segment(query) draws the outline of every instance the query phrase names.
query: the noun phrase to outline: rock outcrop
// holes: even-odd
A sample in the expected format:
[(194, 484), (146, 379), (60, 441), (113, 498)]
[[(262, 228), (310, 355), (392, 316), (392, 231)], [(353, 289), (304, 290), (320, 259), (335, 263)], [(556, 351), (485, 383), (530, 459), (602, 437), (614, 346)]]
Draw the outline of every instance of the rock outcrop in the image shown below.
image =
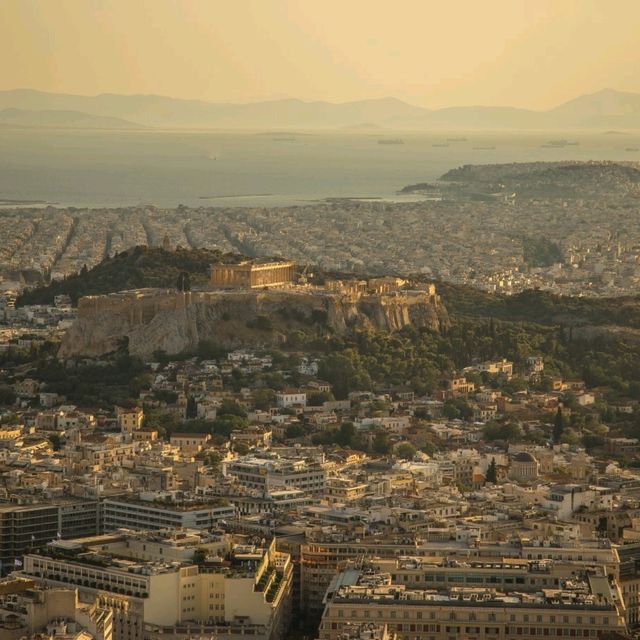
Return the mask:
[(77, 320), (64, 336), (59, 354), (63, 357), (104, 355), (126, 345), (130, 353), (147, 357), (157, 350), (173, 353), (195, 348), (202, 339), (209, 339), (224, 347), (267, 346), (285, 342), (287, 334), (298, 329), (304, 330), (318, 324), (339, 335), (343, 335), (353, 328), (367, 328), (384, 331), (396, 331), (407, 325), (437, 330), (448, 323), (447, 311), (432, 290), (355, 296), (318, 290), (300, 289), (264, 291), (248, 290), (197, 292), (179, 292), (172, 290), (145, 289), (83, 298), (79, 301)]

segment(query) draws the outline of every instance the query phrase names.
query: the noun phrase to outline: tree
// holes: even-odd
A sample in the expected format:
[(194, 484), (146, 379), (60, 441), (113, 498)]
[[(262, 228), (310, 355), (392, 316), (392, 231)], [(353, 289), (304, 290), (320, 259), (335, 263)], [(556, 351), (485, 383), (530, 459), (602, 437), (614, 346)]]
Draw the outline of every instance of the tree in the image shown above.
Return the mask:
[(266, 388), (255, 390), (253, 397), (253, 405), (255, 409), (260, 410), (266, 410), (273, 406), (275, 399), (275, 394), (273, 390)]
[(236, 401), (228, 399), (224, 399), (222, 402), (218, 413), (220, 416), (231, 415), (242, 417), (246, 417), (246, 412)]
[(397, 455), (401, 458), (407, 460), (411, 460), (414, 458), (417, 451), (415, 447), (409, 442), (404, 442), (397, 447)]
[(563, 433), (565, 428), (565, 423), (562, 408), (558, 406), (554, 421), (553, 434), (553, 439), (554, 443), (558, 444), (561, 442)]
[(209, 339), (201, 339), (198, 343), (196, 354), (199, 358), (207, 360), (225, 358), (227, 352), (213, 341)]
[(379, 431), (375, 436), (373, 440), (372, 448), (375, 453), (382, 455), (388, 454), (390, 450), (391, 446), (388, 440), (387, 434), (383, 431)]
[(220, 453), (214, 451), (206, 454), (205, 455), (203, 460), (205, 464), (215, 470), (219, 470), (222, 461), (222, 457)]
[(273, 329), (273, 325), (272, 321), (270, 317), (266, 315), (259, 315), (252, 319), (251, 319), (246, 322), (246, 326), (249, 328), (258, 330), (263, 331), (270, 331)]
[(176, 287), (179, 291), (186, 292), (191, 290), (190, 275), (188, 271), (182, 271), (177, 278)]
[(334, 400), (333, 395), (328, 391), (319, 391), (311, 393), (308, 397), (307, 402), (308, 406), (322, 406), (325, 401), (330, 401)]
[(358, 390), (367, 390), (371, 388), (372, 384), (370, 376), (356, 353), (332, 353), (322, 360), (320, 364), (319, 371), (320, 376), (331, 383), (336, 397), (340, 399), (345, 399), (351, 391)]
[(356, 430), (354, 424), (350, 422), (344, 422), (336, 432), (334, 439), (336, 443), (344, 447), (348, 447), (352, 446), (354, 438), (356, 434)]
[(487, 482), (496, 483), (497, 481), (497, 467), (495, 458), (493, 457), (487, 470), (486, 479)]
[(503, 386), (503, 388), (507, 393), (512, 394), (523, 391), (527, 388), (527, 382), (523, 378), (514, 376), (507, 382)]
[(487, 440), (491, 441), (498, 440), (513, 440), (518, 439), (521, 435), (521, 431), (517, 424), (513, 423), (506, 423), (502, 424), (494, 421), (490, 421), (484, 426), (483, 433), (483, 437)]
[(197, 402), (193, 396), (189, 396), (187, 401), (186, 412), (186, 417), (188, 420), (193, 419), (197, 417)]
[(292, 423), (287, 427), (286, 432), (286, 438), (293, 439), (301, 437), (305, 435), (305, 430), (301, 424)]
[(453, 402), (450, 400), (446, 400), (443, 406), (443, 415), (447, 418), (452, 419), (456, 419), (460, 417), (460, 412)]
[(432, 456), (437, 450), (437, 449), (436, 445), (432, 442), (431, 441), (427, 441), (422, 448), (422, 452), (428, 455), (428, 456)]
[(11, 405), (15, 403), (16, 399), (16, 395), (14, 391), (10, 388), (0, 388), (0, 405)]
[(62, 447), (64, 441), (63, 440), (60, 434), (56, 433), (52, 433), (48, 438), (51, 444), (54, 451), (59, 451)]
[(207, 555), (207, 550), (204, 548), (198, 548), (194, 551), (192, 560), (194, 564), (199, 565), (203, 564), (205, 562)]
[(219, 415), (215, 420), (210, 423), (210, 432), (214, 435), (219, 435), (228, 438), (232, 431), (244, 429), (248, 426), (249, 422), (247, 418), (239, 416), (226, 414), (228, 415)]
[(162, 389), (157, 389), (153, 391), (153, 395), (154, 399), (167, 404), (175, 404), (178, 398), (178, 394), (174, 391)]
[(234, 445), (234, 450), (238, 455), (242, 456), (247, 455), (249, 451), (249, 447), (246, 443), (242, 442), (236, 442)]
[(467, 420), (473, 416), (473, 411), (464, 396), (453, 399), (446, 400), (443, 406), (443, 413), (445, 417), (452, 419), (461, 418)]

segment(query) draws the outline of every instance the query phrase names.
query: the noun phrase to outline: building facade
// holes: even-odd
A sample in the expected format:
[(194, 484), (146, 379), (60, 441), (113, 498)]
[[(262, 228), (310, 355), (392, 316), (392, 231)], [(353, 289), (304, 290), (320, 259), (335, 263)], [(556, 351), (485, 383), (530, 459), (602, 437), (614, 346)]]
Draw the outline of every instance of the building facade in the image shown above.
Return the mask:
[(164, 502), (160, 499), (148, 500), (117, 498), (110, 498), (103, 501), (103, 531), (108, 532), (123, 528), (135, 530), (157, 530), (167, 528), (176, 528), (209, 529), (218, 527), (223, 520), (233, 518), (235, 514), (234, 506), (219, 501), (207, 502), (195, 502), (188, 504), (172, 502)]
[(344, 624), (370, 621), (385, 625), (402, 640), (501, 640), (509, 638), (573, 637), (596, 638), (610, 632), (627, 633), (620, 593), (614, 590), (607, 576), (586, 574), (562, 581), (557, 588), (542, 589), (533, 593), (524, 593), (516, 588), (501, 590), (483, 587), (443, 587), (437, 590), (396, 583), (391, 575), (358, 569), (347, 569), (336, 577), (329, 589), (319, 634), (320, 640), (339, 640)]

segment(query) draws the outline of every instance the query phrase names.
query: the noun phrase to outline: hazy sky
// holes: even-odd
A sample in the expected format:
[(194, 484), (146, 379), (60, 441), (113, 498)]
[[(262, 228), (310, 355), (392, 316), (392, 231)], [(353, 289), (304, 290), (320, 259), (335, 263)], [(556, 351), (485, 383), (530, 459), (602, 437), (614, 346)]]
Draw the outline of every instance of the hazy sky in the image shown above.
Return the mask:
[(427, 107), (478, 104), (501, 104), (544, 109), (583, 93), (607, 87), (640, 92), (640, 0), (108, 0), (0, 0), (0, 90), (24, 87), (71, 93), (151, 93), (216, 101), (242, 101), (287, 97), (315, 100), (344, 101), (393, 95)]

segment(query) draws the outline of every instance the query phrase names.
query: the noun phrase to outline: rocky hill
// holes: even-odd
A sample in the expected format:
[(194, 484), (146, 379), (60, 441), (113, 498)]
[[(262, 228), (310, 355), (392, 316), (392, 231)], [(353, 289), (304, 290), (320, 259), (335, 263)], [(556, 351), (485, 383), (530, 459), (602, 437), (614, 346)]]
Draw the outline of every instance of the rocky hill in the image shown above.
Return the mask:
[(297, 331), (332, 333), (343, 335), (355, 328), (395, 331), (409, 325), (426, 328), (436, 331), (449, 322), (446, 310), (434, 292), (409, 292), (391, 295), (354, 295), (299, 289), (270, 291), (256, 290), (181, 292), (174, 290), (147, 289), (81, 298), (78, 308), (78, 319), (64, 337), (59, 357), (97, 356), (126, 347), (133, 354), (148, 357), (158, 350), (174, 353), (195, 349), (202, 340), (212, 340), (221, 347), (232, 348), (281, 344)]

